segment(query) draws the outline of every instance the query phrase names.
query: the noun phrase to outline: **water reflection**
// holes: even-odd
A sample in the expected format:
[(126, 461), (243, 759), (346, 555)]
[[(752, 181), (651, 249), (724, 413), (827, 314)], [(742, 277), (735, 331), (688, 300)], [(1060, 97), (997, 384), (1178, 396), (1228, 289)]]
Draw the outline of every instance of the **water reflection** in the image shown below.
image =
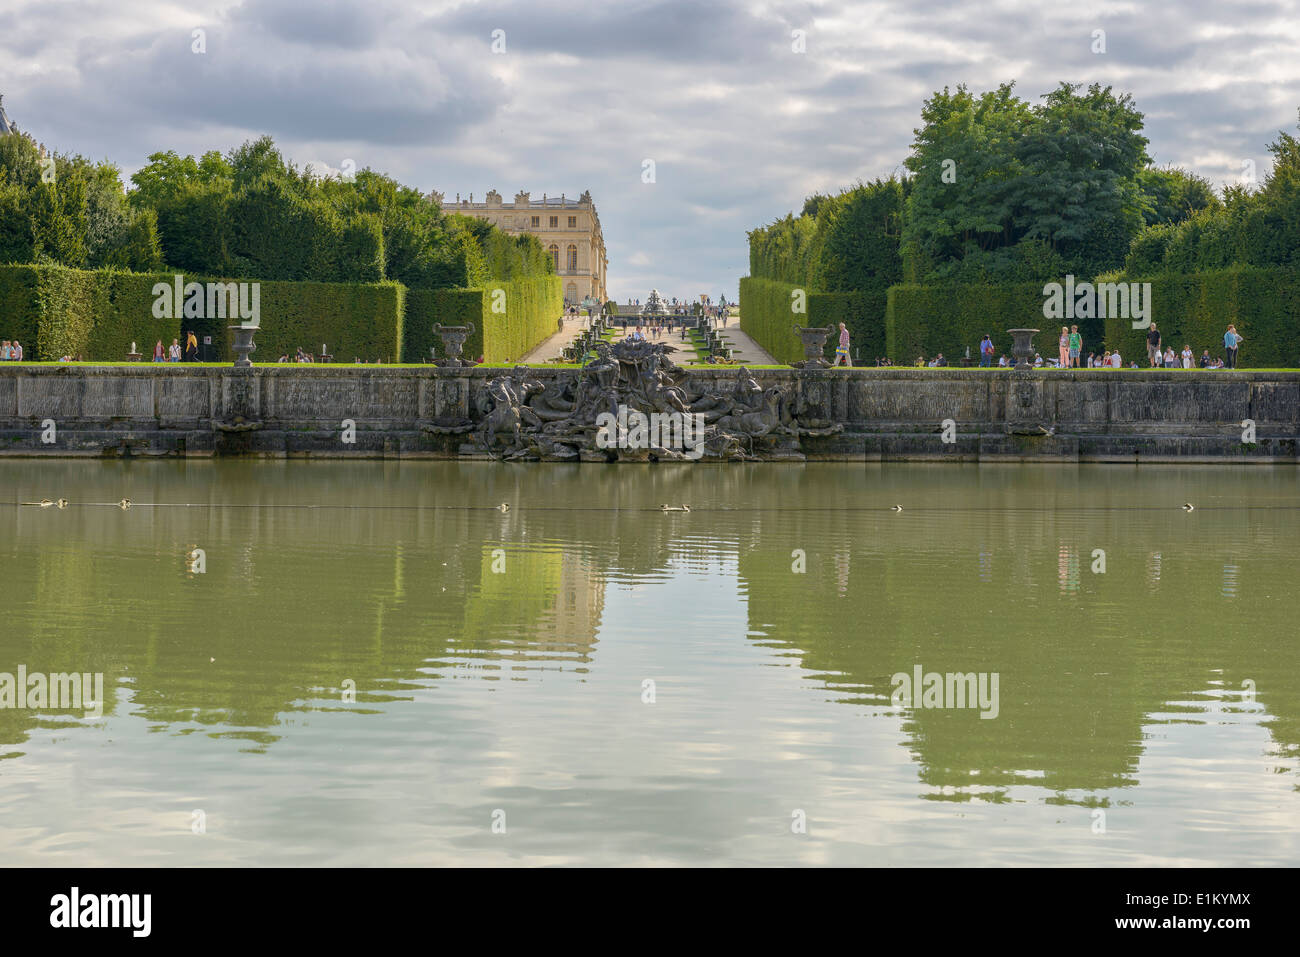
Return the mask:
[[(0, 569), (12, 601), (0, 649), (0, 670), (103, 671), (112, 689), (101, 726), (72, 714), (0, 709), (0, 772), (29, 758), (29, 741), (52, 729), (81, 740), (116, 719), (141, 722), (153, 736), (229, 740), (240, 750), (273, 757), (331, 714), (390, 721), (458, 687), (455, 732), (473, 742), (478, 707), (500, 710), (545, 741), (544, 707), (584, 708), (583, 721), (596, 728), (628, 720), (618, 706), (582, 689), (604, 671), (636, 690), (647, 675), (678, 681), (674, 718), (707, 764), (727, 747), (705, 748), (721, 707), (757, 721), (765, 702), (750, 689), (772, 668), (782, 713), (794, 728), (854, 715), (870, 722), (859, 749), (879, 738), (906, 747), (912, 796), (944, 803), (1035, 802), (1107, 808), (1144, 783), (1144, 763), (1170, 727), (1199, 727), (1198, 748), (1245, 759), (1250, 745), (1217, 732), (1225, 722), (1266, 729), (1275, 766), (1292, 778), (1300, 746), (1300, 678), (1289, 604), (1297, 569), (1295, 512), (1138, 511), (1104, 506), (1212, 501), (1295, 502), (1292, 473), (1170, 470), (1133, 485), (1126, 470), (865, 469), (861, 467), (609, 468), (546, 466), (543, 484), (536, 470), (461, 465), (141, 464), (134, 466), (4, 462), (0, 474), (16, 501), (57, 493), (84, 501), (189, 502), (189, 508), (13, 510), (0, 517)], [(901, 708), (891, 703), (891, 676), (919, 665), (939, 673), (999, 673), (1001, 705), (996, 721), (961, 708)], [(793, 757), (843, 769), (847, 753), (800, 736), (787, 745)], [(863, 751), (849, 764), (871, 778), (892, 765)], [(396, 761), (419, 760), (403, 733), (393, 733)], [(1259, 600), (1227, 606), (1244, 578)], [(187, 561), (196, 547), (205, 550), (206, 571), (196, 574)], [(689, 514), (659, 512), (664, 501), (693, 503)], [(1105, 571), (1080, 569), (1100, 547)], [(355, 706), (343, 703), (348, 681), (357, 689)], [(792, 683), (815, 694), (787, 700)], [(1259, 690), (1246, 702), (1243, 681)]]

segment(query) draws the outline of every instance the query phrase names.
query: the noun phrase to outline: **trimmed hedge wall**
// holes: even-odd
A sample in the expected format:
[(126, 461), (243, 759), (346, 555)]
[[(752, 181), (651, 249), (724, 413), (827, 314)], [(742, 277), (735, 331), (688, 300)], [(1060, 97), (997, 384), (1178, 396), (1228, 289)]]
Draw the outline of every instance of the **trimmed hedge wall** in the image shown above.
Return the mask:
[[(217, 361), (232, 360), (226, 326), (239, 322), (238, 318), (155, 318), (153, 288), (160, 282), (172, 287), (175, 274), (138, 274), (109, 270), (87, 271), (57, 266), (0, 266), (0, 323), (5, 328), (0, 337), (23, 340), (26, 357), (53, 362), (66, 354), (81, 355), (89, 361), (123, 360), (133, 341), (148, 360), (158, 339), (166, 346), (193, 330), (201, 343), (205, 334), (213, 337), (212, 357)], [(298, 346), (315, 353), (324, 342), (339, 360), (382, 358), (393, 362), (401, 353), (405, 288), (396, 283), (360, 284), (272, 282), (260, 282), (261, 327), (257, 337), (256, 362), (274, 362), (282, 352), (292, 354)], [(201, 277), (185, 275), (185, 282), (205, 282)]]
[[(792, 326), (829, 326), (837, 330), (839, 322), (844, 322), (850, 331), (851, 349), (855, 364), (874, 365), (875, 359), (884, 354), (885, 338), (882, 319), (887, 299), (883, 292), (806, 293), (806, 315), (792, 312), (794, 284), (755, 277), (743, 277), (740, 281), (740, 328), (781, 363), (789, 363), (804, 359), (802, 342), (793, 332)], [(839, 340), (837, 331), (826, 340), (825, 356), (832, 358)]]
[(38, 286), (38, 274), (35, 268), (27, 266), (0, 266), (0, 339), (18, 340), (23, 347), (25, 358), (38, 359), (38, 325), (37, 318), (39, 311)]
[[(1242, 368), (1300, 367), (1300, 269), (1238, 266), (1225, 269), (1145, 278), (1110, 274), (1103, 279), (1116, 282), (1151, 282), (1151, 315), (1166, 342), (1179, 353), (1186, 342), (1198, 357), (1206, 347), (1214, 357), (1224, 356), (1223, 333), (1231, 322), (1245, 338), (1239, 356)], [(992, 334), (996, 353), (1010, 355), (1011, 338), (1006, 330), (1020, 325), (1041, 329), (1034, 342), (1043, 358), (1056, 354), (1057, 321), (1042, 317), (1044, 294), (1041, 282), (1003, 285), (964, 284), (900, 285), (889, 289), (885, 323), (887, 354), (897, 363), (910, 364), (919, 354), (931, 359), (940, 350), (952, 363), (960, 359), (969, 345), (973, 359), (978, 360), (978, 344), (984, 333)], [(1126, 365), (1133, 360), (1146, 367), (1145, 330), (1134, 330), (1130, 318), (1064, 320), (1080, 326), (1084, 354), (1118, 348)]]
[(154, 318), (152, 288), (159, 281), (171, 282), (171, 275), (138, 274), (111, 270), (85, 271), (59, 266), (25, 266), (0, 266), (0, 323), (4, 326), (3, 336), (23, 342), (26, 359), (52, 361), (67, 355), (80, 355), (87, 359), (124, 359), (133, 340), (144, 355), (151, 356), (154, 343), (159, 339), (168, 347), (174, 337), (180, 339), (180, 320)]
[[(324, 343), (339, 362), (353, 359), (418, 362), (429, 356), (429, 345), (441, 345), (431, 330), (434, 322), (457, 326), (471, 320), (478, 330), (466, 344), (465, 355), (497, 362), (516, 360), (557, 330), (564, 303), (559, 277), (550, 276), (495, 282), (482, 289), (409, 290), (393, 281), (372, 284), (260, 281), (259, 301), (261, 321), (254, 361), (266, 364), (301, 347), (315, 355)], [(30, 359), (53, 361), (68, 353), (94, 361), (124, 360), (133, 341), (148, 360), (158, 339), (166, 347), (192, 330), (201, 344), (204, 336), (212, 336), (211, 357), (216, 361), (233, 361), (227, 327), (239, 322), (238, 317), (155, 318), (153, 288), (160, 282), (172, 289), (176, 273), (144, 274), (105, 270), (87, 271), (58, 266), (0, 266), (0, 338), (18, 339)], [(184, 283), (217, 281), (184, 274)], [(492, 309), (496, 302), (504, 302), (504, 313)], [(493, 296), (499, 288), (505, 298)]]
[[(1300, 270), (1286, 267), (1238, 267), (1180, 275), (1157, 276), (1150, 278), (1152, 299), (1151, 316), (1161, 332), (1164, 343), (1179, 353), (1185, 343), (1191, 346), (1198, 360), (1203, 350), (1208, 348), (1212, 357), (1224, 357), (1223, 333), (1231, 322), (1245, 339), (1239, 350), (1239, 365), (1243, 368), (1300, 367)], [(1126, 365), (1132, 359), (1146, 367), (1145, 329), (1133, 330), (1129, 320), (1106, 319), (1106, 347), (1119, 349)]]
[(980, 340), (986, 333), (992, 336), (996, 357), (1005, 353), (1010, 359), (1012, 338), (1006, 330), (1018, 327), (1039, 328), (1034, 344), (1045, 359), (1056, 354), (1060, 325), (1079, 325), (1083, 343), (1083, 357), (1102, 346), (1102, 319), (1051, 320), (1043, 317), (1043, 282), (996, 285), (972, 284), (899, 285), (889, 288), (885, 317), (886, 354), (897, 364), (909, 365), (920, 355), (929, 360), (941, 351), (951, 364), (957, 364), (969, 347), (972, 360), (978, 365)]
[[(402, 354), (406, 289), (400, 283), (386, 282), (373, 284), (262, 282), (260, 293), (261, 326), (254, 338), (259, 350), (252, 355), (256, 362), (273, 362), (284, 352), (292, 358), (298, 346), (317, 355), (323, 343), (338, 362), (349, 362), (355, 358), (396, 362)], [(221, 328), (211, 332), (218, 362), (232, 356), (228, 343), (226, 325), (235, 323), (228, 320), (208, 320)]]
[[(433, 331), (434, 322), (450, 327), (474, 323), (476, 332), (465, 341), (463, 357), (473, 360), (481, 356), (490, 363), (518, 360), (538, 344), (558, 331), (563, 311), (563, 292), (559, 277), (549, 276), (496, 281), (482, 288), (464, 289), (409, 290), (405, 362), (419, 362), (431, 356), (430, 347), (436, 347), (436, 357), (443, 357), (441, 341)], [(504, 312), (494, 311), (493, 304), (503, 302)], [(494, 295), (498, 289), (504, 293), (503, 299)]]

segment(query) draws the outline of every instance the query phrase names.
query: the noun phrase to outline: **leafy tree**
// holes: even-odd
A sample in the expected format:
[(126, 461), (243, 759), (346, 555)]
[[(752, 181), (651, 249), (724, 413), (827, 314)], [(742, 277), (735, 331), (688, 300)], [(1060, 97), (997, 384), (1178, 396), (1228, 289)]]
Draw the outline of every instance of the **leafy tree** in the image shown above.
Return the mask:
[(1139, 173), (1138, 179), (1143, 201), (1144, 222), (1148, 226), (1182, 222), (1199, 210), (1218, 208), (1221, 204), (1208, 180), (1180, 168), (1159, 168), (1149, 167)]

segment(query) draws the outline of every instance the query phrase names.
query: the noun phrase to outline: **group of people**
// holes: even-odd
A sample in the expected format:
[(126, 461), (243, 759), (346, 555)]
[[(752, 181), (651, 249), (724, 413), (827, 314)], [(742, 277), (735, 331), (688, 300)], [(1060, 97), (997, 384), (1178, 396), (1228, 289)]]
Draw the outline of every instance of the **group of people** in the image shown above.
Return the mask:
[(152, 361), (156, 363), (169, 362), (193, 362), (198, 361), (198, 341), (195, 332), (191, 331), (186, 334), (186, 344), (182, 347), (178, 339), (174, 338), (172, 344), (165, 348), (161, 339), (157, 340), (153, 352)]
[[(1164, 344), (1157, 324), (1152, 321), (1146, 337), (1149, 364), (1154, 368), (1178, 368), (1191, 369), (1198, 365), (1203, 369), (1236, 368), (1239, 344), (1245, 339), (1236, 330), (1234, 325), (1230, 324), (1224, 336), (1226, 358), (1212, 358), (1206, 348), (1198, 361), (1189, 344), (1184, 344), (1181, 352), (1176, 352), (1171, 345)], [(1045, 360), (1036, 354), (1033, 363), (1034, 367), (1069, 368), (1123, 368), (1123, 361), (1119, 350), (1106, 350), (1101, 354), (1089, 353), (1085, 362), (1081, 362), (1082, 350), (1082, 339), (1078, 326), (1062, 326), (1058, 341), (1058, 358)], [(994, 365), (993, 356), (995, 351), (990, 335), (985, 335), (980, 343), (980, 366), (985, 367)], [(1000, 367), (1012, 366), (1016, 363), (1002, 354), (995, 364)], [(1129, 368), (1139, 368), (1138, 363), (1134, 361), (1129, 364)], [(917, 365), (924, 365), (924, 359), (918, 359)]]
[[(1148, 330), (1146, 337), (1148, 360), (1152, 367), (1175, 368), (1193, 368), (1193, 354), (1189, 345), (1185, 344), (1180, 354), (1175, 354), (1172, 348), (1164, 343), (1157, 325), (1153, 320)], [(1202, 368), (1236, 368), (1239, 347), (1244, 338), (1237, 331), (1234, 324), (1229, 324), (1223, 338), (1225, 354), (1223, 358), (1211, 359), (1208, 348), (1204, 350), (1198, 364)]]
[(23, 350), (21, 344), (16, 340), (4, 340), (0, 347), (0, 361), (22, 361), (23, 357)]
[[(283, 354), (277, 359), (277, 363), (287, 363), (291, 361), (299, 363), (310, 363), (314, 362), (314, 358), (311, 353), (298, 346), (292, 361), (287, 353)], [(357, 358), (357, 362), (362, 361)]]

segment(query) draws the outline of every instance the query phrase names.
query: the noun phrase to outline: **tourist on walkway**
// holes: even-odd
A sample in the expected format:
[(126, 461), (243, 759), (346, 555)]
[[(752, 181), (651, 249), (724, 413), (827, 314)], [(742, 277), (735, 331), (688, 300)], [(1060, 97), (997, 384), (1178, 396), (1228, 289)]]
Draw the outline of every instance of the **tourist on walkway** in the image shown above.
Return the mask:
[(0, 361), (9, 361), (12, 357), (12, 348), (9, 340), (0, 341)]
[(184, 348), (184, 362), (196, 362), (198, 359), (198, 342), (195, 334), (192, 330), (187, 333), (186, 342)]
[(1068, 340), (1068, 355), (1070, 367), (1078, 368), (1082, 346), (1082, 339), (1078, 329), (1078, 325), (1073, 325)]
[(1205, 349), (1199, 361), (1199, 365), (1203, 369), (1209, 368), (1212, 364), (1212, 360), (1207, 349)]
[[(1117, 350), (1111, 354), (1111, 366), (1117, 369), (1122, 368), (1122, 360), (1120, 352)], [(1137, 366), (1135, 362), (1133, 366)]]
[(1182, 350), (1181, 357), (1181, 364), (1184, 369), (1191, 369), (1193, 365), (1194, 352), (1190, 349), (1190, 345), (1185, 343), (1184, 349)]
[(178, 339), (173, 338), (173, 342), (169, 348), (169, 362), (179, 363), (181, 356), (181, 348)]
[(1146, 337), (1149, 363), (1153, 367), (1158, 367), (1161, 363), (1162, 356), (1161, 345), (1161, 335), (1154, 320), (1151, 324)]
[(1240, 342), (1244, 341), (1244, 337), (1240, 336), (1235, 329), (1235, 325), (1230, 324), (1224, 336), (1224, 341), (1226, 353), (1225, 364), (1226, 368), (1237, 368), (1238, 347)]
[(1068, 365), (1069, 359), (1069, 348), (1070, 336), (1068, 327), (1062, 325), (1060, 335), (1058, 341), (1058, 368), (1064, 368)]
[(986, 334), (981, 341), (980, 346), (980, 353), (981, 357), (980, 362), (980, 367), (989, 367), (992, 363), (992, 356), (994, 349), (990, 336)]
[(849, 355), (850, 335), (844, 322), (839, 323), (839, 342), (832, 367), (838, 367), (842, 358), (845, 366), (850, 367), (852, 366)]
[(1163, 364), (1164, 368), (1171, 369), (1175, 367), (1175, 355), (1172, 347), (1166, 347), (1163, 357)]
[(164, 346), (160, 338), (156, 342), (153, 354), (153, 361), (156, 363), (161, 363), (166, 361)]

